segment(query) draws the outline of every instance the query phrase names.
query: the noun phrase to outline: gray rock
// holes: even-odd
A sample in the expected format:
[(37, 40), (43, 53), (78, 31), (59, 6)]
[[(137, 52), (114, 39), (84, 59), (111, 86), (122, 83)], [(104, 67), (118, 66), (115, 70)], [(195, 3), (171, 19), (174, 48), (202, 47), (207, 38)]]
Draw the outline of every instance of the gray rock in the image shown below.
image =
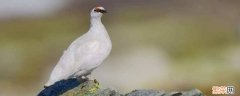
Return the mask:
[(124, 96), (115, 90), (108, 88), (106, 89), (100, 89), (96, 95), (94, 96)]
[(183, 91), (183, 96), (205, 96), (200, 90), (196, 89), (192, 89), (192, 90), (184, 92)]
[(124, 96), (204, 96), (202, 92), (201, 91), (197, 89), (193, 89), (193, 90), (181, 92), (167, 92), (163, 91), (151, 90), (136, 90), (129, 93)]
[(166, 93), (162, 91), (150, 90), (135, 90), (125, 95), (126, 96), (164, 96), (165, 94)]

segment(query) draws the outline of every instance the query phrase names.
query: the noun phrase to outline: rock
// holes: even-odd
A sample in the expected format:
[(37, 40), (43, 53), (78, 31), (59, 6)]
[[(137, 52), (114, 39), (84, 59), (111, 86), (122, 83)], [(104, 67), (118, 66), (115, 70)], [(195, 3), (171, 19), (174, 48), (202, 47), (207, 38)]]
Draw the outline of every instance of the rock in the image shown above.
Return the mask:
[(126, 94), (122, 94), (117, 91), (113, 89), (108, 88), (104, 89), (100, 89), (99, 84), (96, 80), (87, 80), (89, 81), (84, 80), (70, 79), (71, 80), (66, 80), (58, 82), (55, 84), (47, 88), (40, 92), (38, 96), (204, 96), (204, 95), (201, 91), (197, 89), (193, 89), (189, 91), (177, 92), (169, 92), (153, 90), (144, 90), (146, 89), (139, 90), (135, 90), (131, 92)]
[(162, 96), (166, 93), (162, 91), (150, 90), (135, 90), (125, 95), (126, 96)]
[(182, 92), (167, 92), (163, 91), (151, 90), (136, 90), (129, 93), (124, 96), (204, 96), (202, 92), (201, 91), (197, 89), (193, 89), (193, 90)]
[(125, 96), (121, 94), (113, 89), (108, 88), (106, 89), (100, 89), (96, 95), (94, 96)]
[(183, 92), (183, 95), (186, 96), (205, 96), (201, 91), (197, 89), (195, 89), (185, 92)]

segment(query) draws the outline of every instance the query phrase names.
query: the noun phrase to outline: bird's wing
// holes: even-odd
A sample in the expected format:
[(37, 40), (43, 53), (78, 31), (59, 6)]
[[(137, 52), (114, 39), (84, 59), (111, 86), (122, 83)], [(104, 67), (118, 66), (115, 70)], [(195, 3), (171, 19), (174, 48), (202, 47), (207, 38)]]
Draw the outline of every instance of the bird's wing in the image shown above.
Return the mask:
[(75, 66), (81, 69), (85, 69), (83, 68), (87, 66), (83, 66), (87, 64), (86, 63), (89, 65), (94, 64), (96, 60), (98, 55), (97, 55), (100, 51), (101, 53), (100, 49), (101, 45), (99, 41), (97, 40), (90, 40), (87, 42), (83, 43), (76, 47), (74, 55), (75, 59), (74, 60), (76, 61), (74, 61), (76, 65)]
[(62, 56), (57, 64), (54, 68), (52, 72), (48, 82), (44, 85), (47, 86), (49, 86), (56, 82), (60, 80), (67, 79), (73, 74), (72, 72), (72, 68), (74, 64), (74, 56), (73, 51), (72, 53), (69, 49), (65, 51), (64, 52)]
[[(93, 68), (95, 63), (97, 62), (97, 57), (99, 56), (95, 54), (102, 51), (99, 51), (100, 48), (101, 50), (100, 45), (101, 45), (99, 41), (95, 40), (90, 40), (84, 43), (80, 42), (81, 40), (79, 42), (75, 42), (72, 44), (70, 46), (67, 50), (65, 50), (63, 54), (58, 63), (53, 70), (50, 77), (49, 84), (51, 84), (51, 82), (55, 82), (63, 79), (67, 79), (72, 77), (74, 75), (81, 70), (87, 71), (92, 68)], [(83, 74), (79, 74), (77, 75), (81, 75)]]
[(70, 68), (68, 67), (74, 65), (74, 51), (73, 53), (70, 49), (66, 49), (68, 50), (65, 50), (63, 54), (58, 63), (60, 66), (61, 64), (61, 68), (62, 67), (65, 69)]

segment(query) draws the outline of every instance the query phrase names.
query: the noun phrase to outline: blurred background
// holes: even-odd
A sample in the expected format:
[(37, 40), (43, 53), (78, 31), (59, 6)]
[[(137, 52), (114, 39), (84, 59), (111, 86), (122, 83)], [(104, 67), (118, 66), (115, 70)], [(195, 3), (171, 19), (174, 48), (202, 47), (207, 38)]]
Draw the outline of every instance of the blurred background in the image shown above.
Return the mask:
[(39, 91), (43, 89), (43, 86), (47, 81), (51, 71), (59, 59), (63, 52), (70, 44), (74, 40), (86, 32), (89, 27), (89, 13), (91, 9), (99, 4), (103, 6), (108, 10), (108, 14), (105, 15), (102, 20), (108, 31), (113, 43), (113, 49), (108, 59), (97, 69), (93, 73), (93, 77), (97, 79), (103, 88), (111, 87), (125, 93), (135, 89), (151, 89), (171, 91), (178, 90), (188, 90), (194, 88), (198, 88), (206, 94), (211, 96), (212, 86), (226, 86), (230, 85), (235, 86), (236, 91), (235, 95), (240, 95), (240, 21), (240, 0), (0, 0), (0, 96), (35, 96)]

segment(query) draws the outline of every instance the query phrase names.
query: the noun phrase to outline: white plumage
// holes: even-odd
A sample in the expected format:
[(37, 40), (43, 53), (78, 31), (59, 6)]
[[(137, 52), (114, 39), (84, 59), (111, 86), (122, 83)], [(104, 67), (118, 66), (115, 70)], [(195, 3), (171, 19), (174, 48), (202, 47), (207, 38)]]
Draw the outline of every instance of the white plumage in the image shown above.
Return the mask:
[(82, 36), (78, 38), (73, 42), (71, 44), (68, 49), (64, 51), (64, 53), (55, 67), (52, 72), (48, 82), (45, 85), (46, 87), (51, 85), (58, 81), (71, 78), (75, 78), (88, 75), (104, 61), (109, 54), (111, 50), (112, 46), (110, 38), (104, 26), (101, 21), (101, 16), (102, 18), (103, 13), (106, 13), (106, 10), (102, 7), (95, 7), (91, 12), (91, 25), (89, 31)]

